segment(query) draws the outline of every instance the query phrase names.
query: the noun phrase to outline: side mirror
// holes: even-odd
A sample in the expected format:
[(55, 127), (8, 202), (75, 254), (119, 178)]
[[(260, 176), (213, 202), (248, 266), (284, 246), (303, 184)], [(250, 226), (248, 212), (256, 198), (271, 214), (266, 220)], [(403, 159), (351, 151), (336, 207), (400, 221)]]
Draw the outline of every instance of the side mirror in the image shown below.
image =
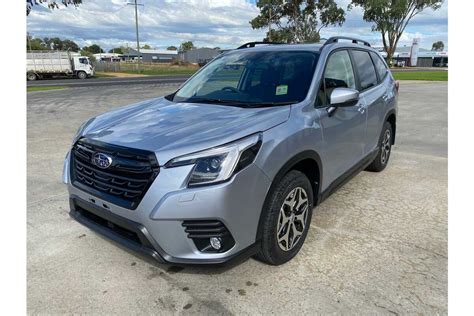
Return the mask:
[(330, 96), (330, 106), (333, 107), (348, 107), (356, 105), (359, 99), (359, 92), (356, 90), (348, 88), (335, 88), (332, 92)]

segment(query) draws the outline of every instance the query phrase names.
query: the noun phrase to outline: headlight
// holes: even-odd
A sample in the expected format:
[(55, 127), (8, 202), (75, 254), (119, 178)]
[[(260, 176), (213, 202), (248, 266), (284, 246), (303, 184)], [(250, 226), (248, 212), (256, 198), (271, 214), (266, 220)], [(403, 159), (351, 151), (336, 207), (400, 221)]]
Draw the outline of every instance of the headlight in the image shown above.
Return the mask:
[(193, 164), (194, 166), (188, 180), (188, 186), (192, 186), (222, 182), (229, 179), (234, 173), (241, 170), (253, 162), (260, 148), (261, 142), (261, 134), (256, 134), (249, 137), (244, 138), (226, 145), (195, 153), (179, 157), (172, 160), (165, 164), (165, 168), (170, 168), (180, 166)]

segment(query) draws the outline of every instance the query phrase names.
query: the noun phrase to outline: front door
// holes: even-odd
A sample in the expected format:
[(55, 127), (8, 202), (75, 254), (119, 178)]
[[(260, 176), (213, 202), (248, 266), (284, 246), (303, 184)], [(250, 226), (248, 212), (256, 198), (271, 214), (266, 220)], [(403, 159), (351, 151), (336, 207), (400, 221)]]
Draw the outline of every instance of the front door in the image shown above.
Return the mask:
[(323, 77), (323, 82), (318, 93), (317, 110), (319, 113), (320, 124), (323, 132), (323, 149), (321, 155), (324, 167), (323, 176), (322, 190), (325, 190), (330, 184), (356, 164), (363, 158), (366, 135), (367, 112), (363, 97), (355, 106), (347, 107), (339, 107), (330, 115), (328, 112), (330, 96), (331, 92), (336, 88), (340, 87), (356, 89), (356, 81), (348, 50), (339, 50), (332, 53), (328, 59)]

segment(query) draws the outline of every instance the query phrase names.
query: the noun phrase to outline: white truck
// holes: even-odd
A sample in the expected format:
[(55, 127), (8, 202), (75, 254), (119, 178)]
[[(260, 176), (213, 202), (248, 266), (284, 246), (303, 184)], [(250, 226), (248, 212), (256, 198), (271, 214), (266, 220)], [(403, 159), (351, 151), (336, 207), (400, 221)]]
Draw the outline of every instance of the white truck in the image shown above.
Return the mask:
[(35, 80), (39, 78), (58, 76), (66, 76), (75, 77), (81, 79), (85, 79), (88, 77), (94, 76), (94, 68), (90, 62), (89, 58), (76, 53), (61, 51), (41, 51), (37, 52), (27, 52), (27, 80)]

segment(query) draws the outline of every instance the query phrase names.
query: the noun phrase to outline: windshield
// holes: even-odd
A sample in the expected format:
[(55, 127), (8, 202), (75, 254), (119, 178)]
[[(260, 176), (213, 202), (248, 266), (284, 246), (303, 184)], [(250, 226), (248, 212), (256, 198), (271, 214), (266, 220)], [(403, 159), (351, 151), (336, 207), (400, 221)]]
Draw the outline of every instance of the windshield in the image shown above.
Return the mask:
[(239, 51), (217, 58), (184, 85), (171, 97), (171, 101), (182, 102), (215, 103), (237, 105), (281, 105), (301, 102), (305, 98), (308, 91), (319, 55), (313, 52), (305, 51), (267, 51), (263, 52)]

